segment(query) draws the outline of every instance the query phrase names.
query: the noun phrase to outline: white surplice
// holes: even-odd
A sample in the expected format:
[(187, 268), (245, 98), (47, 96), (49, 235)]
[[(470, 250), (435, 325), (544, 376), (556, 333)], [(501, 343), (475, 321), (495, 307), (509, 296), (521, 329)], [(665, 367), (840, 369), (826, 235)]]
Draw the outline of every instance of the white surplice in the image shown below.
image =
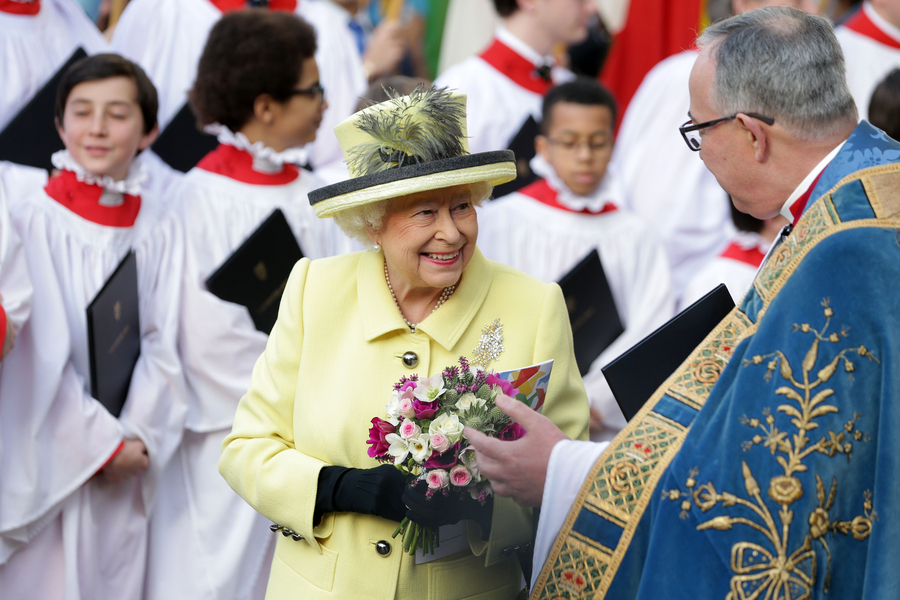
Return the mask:
[[(718, 285), (724, 283), (735, 303), (739, 303), (750, 287), (761, 263), (772, 243), (757, 233), (745, 232), (738, 232), (730, 245), (723, 254), (710, 261), (693, 276), (686, 287), (682, 298), (684, 305), (688, 305), (699, 299)], [(738, 250), (733, 253), (727, 252), (732, 249)]]
[(687, 120), (690, 101), (688, 79), (698, 53), (686, 51), (663, 60), (648, 73), (629, 104), (616, 139), (611, 165), (619, 173), (625, 193), (624, 206), (649, 223), (661, 237), (672, 272), (672, 283), (676, 301), (681, 306), (680, 298), (685, 286), (695, 271), (722, 251), (734, 232), (727, 196), (698, 155), (687, 147), (677, 128)]
[(506, 264), (547, 282), (557, 281), (567, 273), (593, 249), (597, 249), (622, 323), (625, 330), (594, 362), (584, 379), (591, 405), (603, 417), (605, 429), (594, 438), (609, 439), (625, 425), (625, 420), (600, 369), (668, 320), (673, 315), (670, 274), (662, 248), (648, 226), (638, 217), (623, 209), (596, 214), (573, 212), (584, 209), (599, 213), (607, 203), (617, 204), (621, 189), (613, 172), (608, 172), (598, 189), (589, 197), (575, 196), (553, 173), (549, 166), (538, 156), (531, 162), (535, 172), (549, 177), (545, 180), (558, 194), (557, 201), (572, 210), (554, 207), (526, 195), (520, 191), (486, 204), (480, 212), (478, 245), (486, 257)]
[[(14, 333), (18, 333), (29, 317), (33, 290), (21, 241), (12, 225), (8, 210), (8, 203), (3, 183), (4, 173), (7, 169), (25, 169), (31, 171), (39, 185), (46, 176), (44, 171), (0, 162), (0, 297), (0, 310), (4, 311), (7, 320), (12, 323)], [(0, 362), (0, 370), (4, 363)]]
[[(205, 281), (276, 208), (282, 210), (305, 256), (314, 259), (356, 249), (330, 219), (318, 220), (309, 204), (306, 193), (323, 185), (313, 174), (300, 169), (298, 179), (279, 185), (248, 183), (197, 166), (184, 177), (173, 198), (185, 227), (187, 251), (179, 346), (187, 378), (189, 409), (183, 441), (162, 480), (159, 504), (151, 522), (150, 551), (145, 599), (149, 600), (182, 597), (215, 600), (259, 598), (264, 594), (275, 541), (268, 527), (270, 523), (233, 492), (217, 471), (222, 442), (230, 431), (238, 401), (248, 389), (253, 366), (265, 348), (267, 335), (256, 330), (247, 308), (221, 300), (205, 289)], [(266, 171), (280, 170), (279, 166), (269, 164)]]
[[(133, 227), (103, 226), (79, 216), (49, 196), (26, 170), (12, 170), (2, 175), (13, 223), (21, 238), (34, 288), (31, 316), (21, 331), (0, 375), (0, 434), (4, 448), (0, 468), (0, 587), (7, 598), (56, 597), (70, 599), (139, 598), (143, 584), (147, 536), (146, 522), (153, 505), (159, 476), (178, 445), (186, 412), (183, 379), (176, 347), (183, 247), (179, 220), (161, 213), (158, 202), (143, 200)], [(117, 419), (91, 397), (86, 314), (84, 310), (131, 247), (136, 253), (141, 331), (141, 350), (121, 416)], [(140, 438), (147, 447), (150, 468), (137, 477), (116, 485), (97, 475), (125, 438)], [(104, 193), (101, 204), (112, 197)]]
[(845, 25), (838, 26), (834, 32), (841, 45), (845, 58), (848, 84), (858, 109), (860, 119), (868, 119), (868, 109), (872, 94), (875, 88), (889, 72), (896, 68), (900, 68), (900, 28), (894, 26), (878, 15), (868, 2), (864, 2), (860, 9), (885, 36), (894, 41), (893, 45), (888, 45), (849, 28)]
[[(161, 128), (166, 126), (186, 102), (188, 93), (195, 80), (198, 63), (210, 30), (223, 14), (209, 0), (131, 0), (117, 25), (111, 44), (113, 50), (140, 64), (157, 87), (160, 101), (159, 116)], [(324, 0), (299, 0), (296, 13), (314, 26), (317, 38), (316, 62), (329, 106), (324, 113), (317, 140), (308, 146), (310, 164), (315, 168), (341, 163), (343, 159), (333, 128), (351, 114), (367, 86), (360, 59), (341, 9)]]
[[(530, 116), (540, 124), (543, 95), (525, 88), (495, 68), (478, 55), (474, 55), (450, 67), (439, 76), (435, 82), (436, 87), (449, 87), (467, 95), (467, 129), (470, 151), (474, 153), (506, 149)], [(536, 69), (543, 64), (551, 64), (552, 58), (542, 56), (503, 27), (496, 29), (495, 38), (532, 63)], [(555, 65), (550, 72), (554, 86), (575, 78), (571, 71)]]
[(42, 0), (39, 13), (33, 16), (12, 14), (0, 12), (0, 94), (0, 131), (4, 128), (61, 67), (80, 45), (89, 55), (108, 51), (108, 45), (96, 26), (89, 20), (81, 6), (74, 0)]

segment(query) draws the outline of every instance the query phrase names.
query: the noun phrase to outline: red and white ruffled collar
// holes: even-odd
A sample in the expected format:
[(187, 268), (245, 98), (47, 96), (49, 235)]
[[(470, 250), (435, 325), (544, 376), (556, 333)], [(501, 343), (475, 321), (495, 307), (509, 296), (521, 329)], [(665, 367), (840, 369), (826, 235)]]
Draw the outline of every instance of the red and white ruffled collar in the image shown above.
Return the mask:
[[(125, 179), (118, 181), (107, 175), (97, 175), (89, 172), (72, 157), (68, 150), (62, 150), (53, 154), (51, 158), (52, 165), (61, 171), (69, 171), (75, 174), (77, 181), (91, 185), (97, 185), (110, 194), (104, 194), (100, 203), (109, 206), (114, 206), (121, 202), (121, 195), (126, 194), (139, 197), (150, 178), (149, 172), (138, 156), (133, 160)], [(114, 198), (118, 195), (118, 201)]]
[(575, 212), (587, 212), (597, 214), (611, 210), (622, 198), (622, 186), (612, 170), (608, 169), (599, 186), (589, 196), (580, 196), (571, 191), (559, 177), (554, 168), (538, 153), (530, 162), (530, 166), (535, 174), (544, 179), (547, 183), (557, 194), (556, 200), (564, 207)]
[(290, 148), (280, 152), (276, 151), (270, 147), (266, 146), (260, 141), (253, 143), (241, 132), (233, 132), (227, 127), (218, 123), (213, 123), (203, 128), (206, 132), (216, 136), (219, 142), (247, 152), (253, 157), (253, 170), (266, 174), (272, 174), (281, 172), (285, 164), (302, 165), (308, 161), (308, 152), (305, 147)]

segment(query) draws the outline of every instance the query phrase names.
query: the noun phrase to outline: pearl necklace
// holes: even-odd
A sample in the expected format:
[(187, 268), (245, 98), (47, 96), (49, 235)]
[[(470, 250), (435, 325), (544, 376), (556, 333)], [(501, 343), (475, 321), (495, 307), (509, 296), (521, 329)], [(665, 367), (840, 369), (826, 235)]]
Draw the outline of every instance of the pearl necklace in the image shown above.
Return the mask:
[[(411, 333), (415, 333), (418, 325), (407, 320), (401, 309), (398, 301), (392, 288), (388, 272), (388, 268), (385, 260), (384, 268), (385, 278), (391, 295), (404, 321), (409, 328)], [(432, 314), (453, 295), (457, 286), (456, 284), (444, 288), (438, 301), (431, 313)]]

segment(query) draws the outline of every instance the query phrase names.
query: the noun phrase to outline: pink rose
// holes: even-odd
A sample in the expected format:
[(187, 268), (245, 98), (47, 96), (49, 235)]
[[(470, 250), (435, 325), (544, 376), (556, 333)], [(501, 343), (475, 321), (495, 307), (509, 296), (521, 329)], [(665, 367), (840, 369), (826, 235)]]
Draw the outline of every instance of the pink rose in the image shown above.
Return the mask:
[(513, 422), (499, 432), (498, 437), (500, 440), (507, 441), (514, 441), (526, 436), (526, 431), (517, 423)]
[(427, 469), (435, 468), (448, 469), (457, 464), (458, 460), (458, 454), (460, 447), (460, 442), (457, 442), (442, 453), (435, 452), (432, 456), (425, 461), (424, 466)]
[(492, 387), (499, 386), (503, 394), (511, 398), (515, 398), (518, 394), (519, 390), (513, 387), (511, 383), (501, 378), (492, 372), (491, 374), (487, 375), (486, 383)]
[(437, 413), (440, 407), (437, 401), (428, 402), (417, 399), (412, 400), (416, 419), (430, 419)]
[(396, 428), (389, 422), (376, 417), (371, 420), (372, 426), (369, 431), (369, 439), (366, 443), (371, 445), (367, 452), (370, 457), (375, 458), (385, 456), (390, 445), (385, 439), (388, 434), (395, 433)]
[(450, 470), (450, 480), (453, 485), (460, 487), (465, 487), (472, 481), (472, 473), (463, 465), (458, 464)]
[(401, 437), (405, 439), (409, 439), (418, 436), (421, 431), (417, 424), (410, 420), (405, 420), (400, 424), (399, 429), (399, 433)]
[(444, 434), (439, 432), (431, 435), (430, 442), (432, 448), (438, 453), (442, 453), (446, 451), (450, 446), (450, 439)]
[(440, 469), (434, 469), (436, 470), (429, 471), (426, 476), (426, 481), (429, 488), (433, 490), (438, 490), (447, 487), (449, 482), (449, 476), (446, 470)]
[(398, 411), (400, 415), (408, 419), (414, 418), (415, 416), (414, 398), (405, 397), (400, 400), (398, 407)]

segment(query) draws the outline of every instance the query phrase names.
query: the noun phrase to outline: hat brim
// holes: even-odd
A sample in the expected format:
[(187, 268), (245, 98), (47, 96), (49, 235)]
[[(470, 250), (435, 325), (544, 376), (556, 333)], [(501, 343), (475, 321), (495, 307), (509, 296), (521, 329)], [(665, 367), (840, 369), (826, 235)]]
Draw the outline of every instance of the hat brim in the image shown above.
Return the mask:
[(420, 192), (473, 183), (484, 182), (494, 186), (513, 180), (517, 175), (514, 152), (507, 150), (478, 153), (386, 170), (382, 172), (361, 176), (313, 190), (307, 195), (318, 217), (325, 218), (350, 208)]

